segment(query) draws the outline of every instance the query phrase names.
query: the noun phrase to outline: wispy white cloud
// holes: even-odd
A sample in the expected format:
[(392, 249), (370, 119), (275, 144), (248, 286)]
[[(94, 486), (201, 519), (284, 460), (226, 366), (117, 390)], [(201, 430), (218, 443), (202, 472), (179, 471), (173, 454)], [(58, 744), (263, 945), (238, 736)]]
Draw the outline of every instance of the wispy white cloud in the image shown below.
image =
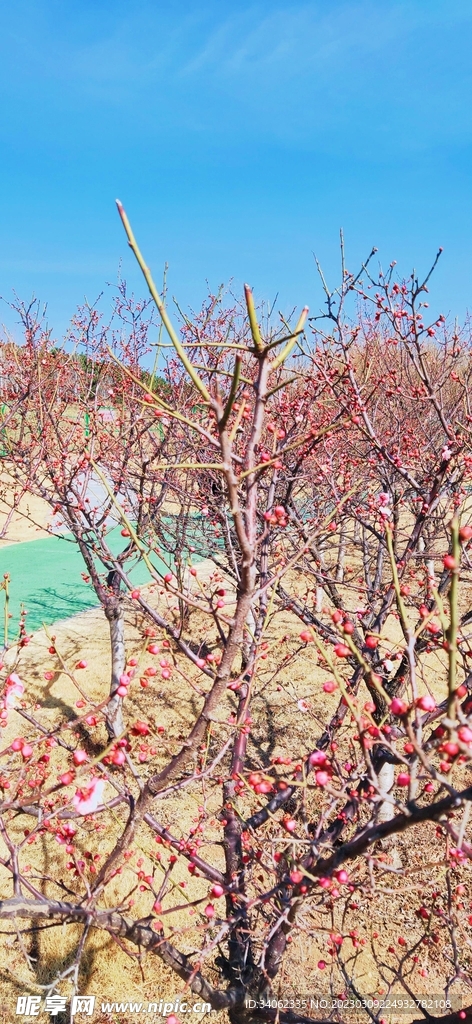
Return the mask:
[(245, 8), (223, 20), (215, 28), (210, 30), (199, 49), (180, 69), (180, 74), (207, 72), (222, 76), (258, 76), (272, 70), (276, 73), (282, 69), (301, 76), (309, 69), (319, 74), (346, 59), (358, 61), (410, 36), (421, 26), (431, 22), (432, 16), (426, 7), (423, 12), (416, 4), (393, 3), (388, 7), (381, 7), (373, 0), (342, 1), (328, 6), (324, 3), (298, 3), (279, 6), (268, 14), (266, 6)]
[(263, 134), (271, 134), (288, 143), (318, 135), (322, 146), (353, 145), (357, 136), (367, 155), (403, 147), (410, 151), (443, 141), (472, 134), (472, 113), (464, 110), (463, 95), (472, 84), (469, 64), (458, 67), (456, 48), (461, 32), (469, 35), (472, 27), (472, 8), (460, 0), (449, 4), (447, 12), (441, 2), (421, 3), (402, 0), (381, 6), (374, 0), (332, 3), (287, 4), (268, 13), (265, 5), (239, 10), (209, 32), (190, 59), (182, 63), (177, 76), (194, 84), (205, 79), (207, 89), (219, 90), (220, 99), (234, 105), (231, 112), (247, 113)]
[(126, 17), (106, 38), (79, 48), (68, 62), (67, 73), (115, 103), (144, 98), (151, 118), (157, 119), (169, 100), (175, 111), (174, 119), (185, 131), (247, 134), (252, 132), (288, 144), (329, 149), (359, 146), (372, 156), (403, 147), (408, 152), (436, 144), (441, 132), (444, 141), (472, 135), (472, 112), (466, 112), (460, 96), (472, 83), (467, 68), (458, 68), (454, 49), (459, 34), (472, 28), (472, 7), (461, 0), (452, 0), (446, 10), (441, 0), (425, 3), (397, 0), (380, 6), (376, 0), (334, 0), (330, 5), (317, 1), (276, 4), (269, 12), (266, 3), (243, 4), (238, 8), (213, 4), (160, 25), (157, 13), (147, 6), (146, 15)]
[[(156, 4), (149, 0), (127, 6), (118, 2), (114, 19), (90, 16), (72, 30), (64, 15), (53, 24), (47, 4), (28, 2), (35, 29), (22, 37), (17, 25), (9, 26), (2, 45), (8, 62), (8, 31), (14, 35), (16, 69), (21, 66), (21, 80), (34, 84), (35, 76), (53, 84), (58, 107), (93, 100), (104, 118), (108, 107), (125, 122), (131, 111), (134, 124), (157, 134), (160, 130), (225, 139), (265, 138), (302, 150), (337, 153), (358, 151), (370, 158), (404, 149), (405, 153), (472, 136), (472, 108), (461, 102), (464, 91), (472, 87), (470, 65), (459, 64), (455, 50), (472, 29), (472, 6), (464, 0), (450, 0), (446, 10), (443, 0), (396, 0), (380, 5), (377, 0), (301, 0), (278, 2), (241, 2), (237, 8), (227, 0), (209, 0), (199, 6)], [(29, 0), (19, 0), (21, 9)]]

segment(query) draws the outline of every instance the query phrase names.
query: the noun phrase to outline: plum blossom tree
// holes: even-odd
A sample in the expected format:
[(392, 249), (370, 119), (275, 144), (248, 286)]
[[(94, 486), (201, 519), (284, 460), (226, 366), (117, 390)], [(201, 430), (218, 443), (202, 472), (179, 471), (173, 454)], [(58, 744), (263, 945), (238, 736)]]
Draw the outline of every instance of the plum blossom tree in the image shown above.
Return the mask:
[[(146, 952), (163, 960), (191, 991), (238, 1024), (256, 1020), (293, 1022), (326, 1018), (305, 993), (324, 987), (330, 998), (359, 1000), (370, 1020), (388, 1016), (372, 999), (409, 998), (415, 1021), (434, 977), (439, 1001), (427, 1010), (427, 1020), (452, 1006), (455, 1020), (472, 1018), (471, 1007), (453, 1008), (472, 983), (468, 966), (471, 941), (467, 878), (471, 856), (469, 767), (472, 757), (472, 706), (466, 600), (471, 532), (467, 509), (471, 466), (467, 335), (448, 331), (442, 316), (424, 326), (421, 302), (429, 280), (396, 281), (393, 271), (371, 275), (373, 253), (356, 277), (342, 267), (342, 286), (333, 294), (325, 285), (325, 319), (264, 322), (246, 286), (244, 308), (224, 309), (218, 294), (176, 331), (135, 240), (126, 212), (117, 204), (123, 225), (167, 334), (161, 387), (142, 370), (150, 329), (145, 306), (119, 295), (126, 331), (101, 328), (94, 308), (82, 313), (74, 328), (87, 345), (85, 362), (65, 349), (57, 354), (36, 327), (8, 372), (16, 404), (8, 466), (16, 479), (49, 501), (81, 549), (87, 574), (110, 623), (112, 689), (97, 704), (81, 684), (82, 704), (76, 717), (54, 722), (29, 697), (21, 641), (3, 672), (1, 725), (23, 724), (1, 752), (2, 918), (22, 935), (48, 921), (82, 926), (74, 962), (51, 985), (75, 984), (91, 930), (101, 930), (138, 959)], [(166, 735), (159, 723), (160, 699), (149, 692), (156, 659), (186, 712), (186, 729)], [(38, 849), (58, 842), (66, 857), (67, 881), (48, 876)], [(142, 640), (136, 654), (127, 652), (122, 610), (128, 600), (137, 609)], [(134, 586), (128, 567), (135, 556), (147, 567), (149, 586)], [(107, 422), (99, 415), (100, 379), (105, 382), (114, 415)], [(406, 857), (413, 861), (413, 902), (405, 903)], [(200, 576), (196, 553), (212, 560), (210, 578)], [(395, 836), (404, 843), (397, 863), (385, 844)], [(30, 847), (38, 848), (36, 878), (26, 870)], [(127, 542), (118, 553), (109, 536), (115, 526)], [(17, 359), (28, 385), (18, 391)], [(371, 927), (387, 907), (384, 925)], [(296, 970), (301, 959), (310, 984)], [(182, 813), (190, 797), (194, 814)]]

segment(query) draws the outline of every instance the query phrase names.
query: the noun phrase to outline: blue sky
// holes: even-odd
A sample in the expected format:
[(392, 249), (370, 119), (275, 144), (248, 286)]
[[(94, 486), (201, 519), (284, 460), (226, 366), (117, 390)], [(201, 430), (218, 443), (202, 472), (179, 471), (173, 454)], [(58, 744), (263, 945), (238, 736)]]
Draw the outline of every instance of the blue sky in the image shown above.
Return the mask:
[(48, 303), (50, 323), (58, 337), (84, 294), (90, 301), (116, 277), (120, 258), (125, 278), (144, 294), (113, 203), (117, 196), (123, 201), (146, 257), (158, 279), (169, 261), (169, 291), (186, 307), (199, 305), (209, 286), (232, 280), (237, 292), (247, 280), (259, 298), (273, 300), (284, 310), (307, 303), (314, 313), (323, 302), (312, 258), (315, 250), (333, 284), (338, 282), (338, 232), (344, 228), (348, 266), (352, 271), (375, 243), (384, 264), (395, 258), (403, 272), (426, 269), (440, 244), (445, 248), (432, 290), (434, 307), (462, 318), (471, 302), (472, 8), (469, 0), (370, 0), (246, 3), (143, 0), (17, 0), (1, 4), (0, 61), (0, 294), (9, 299), (13, 288), (25, 299), (34, 293)]

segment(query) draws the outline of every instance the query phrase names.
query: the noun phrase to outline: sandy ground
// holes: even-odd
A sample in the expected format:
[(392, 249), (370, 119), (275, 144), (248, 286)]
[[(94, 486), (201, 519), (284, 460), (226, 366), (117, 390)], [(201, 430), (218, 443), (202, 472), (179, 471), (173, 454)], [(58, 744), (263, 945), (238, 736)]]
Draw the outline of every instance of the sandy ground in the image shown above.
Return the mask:
[[(47, 527), (51, 525), (53, 519), (50, 508), (46, 502), (41, 499), (30, 494), (22, 495), (17, 491), (19, 501), (15, 501), (15, 493), (10, 480), (3, 472), (0, 476), (0, 549), (8, 544), (23, 542), (48, 536)], [(16, 508), (11, 515), (12, 507), (17, 504)]]

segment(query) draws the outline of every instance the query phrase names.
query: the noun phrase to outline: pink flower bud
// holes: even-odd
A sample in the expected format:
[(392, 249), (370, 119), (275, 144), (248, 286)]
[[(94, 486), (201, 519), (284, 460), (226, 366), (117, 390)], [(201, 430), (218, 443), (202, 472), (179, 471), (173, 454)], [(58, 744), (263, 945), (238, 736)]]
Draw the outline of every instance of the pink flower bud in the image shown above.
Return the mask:
[(60, 777), (59, 781), (65, 786), (70, 784), (74, 779), (74, 773), (70, 771), (63, 773)]
[(84, 750), (79, 749), (74, 752), (73, 757), (74, 763), (78, 766), (82, 764), (88, 760), (88, 756)]
[(433, 712), (437, 706), (436, 702), (432, 696), (428, 694), (426, 694), (417, 699), (416, 706), (420, 709), (427, 712)]
[(408, 710), (408, 705), (402, 700), (398, 698), (394, 697), (390, 704), (390, 710), (392, 714), (400, 716), (406, 714)]
[(320, 750), (316, 750), (310, 754), (309, 761), (310, 765), (318, 765), (320, 766), (325, 764), (327, 760), (326, 754)]

